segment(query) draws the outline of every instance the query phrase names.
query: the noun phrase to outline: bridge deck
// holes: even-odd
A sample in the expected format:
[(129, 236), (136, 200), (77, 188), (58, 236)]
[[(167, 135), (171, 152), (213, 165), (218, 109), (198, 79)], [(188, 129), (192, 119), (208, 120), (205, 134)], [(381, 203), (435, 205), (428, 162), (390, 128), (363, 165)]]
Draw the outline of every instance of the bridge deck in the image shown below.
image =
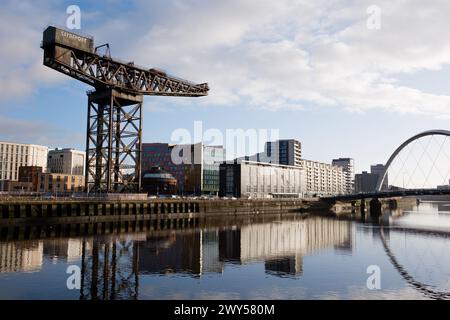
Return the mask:
[(403, 197), (407, 197), (429, 195), (450, 195), (450, 189), (411, 189), (409, 190), (405, 190), (385, 191), (366, 193), (362, 193), (324, 197), (320, 198), (326, 201), (354, 201), (363, 199), (374, 198), (384, 198)]

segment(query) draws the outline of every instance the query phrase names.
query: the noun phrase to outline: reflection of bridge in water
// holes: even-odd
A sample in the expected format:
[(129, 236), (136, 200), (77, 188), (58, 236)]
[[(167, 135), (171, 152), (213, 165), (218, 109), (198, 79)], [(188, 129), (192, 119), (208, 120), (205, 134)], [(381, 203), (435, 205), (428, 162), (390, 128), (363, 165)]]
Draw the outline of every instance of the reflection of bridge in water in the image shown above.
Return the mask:
[[(444, 299), (450, 299), (450, 292), (436, 290), (431, 286), (416, 280), (398, 260), (396, 256), (392, 251), (389, 245), (389, 241), (385, 235), (385, 231), (382, 225), (380, 231), (380, 237), (385, 251), (390, 261), (394, 267), (406, 282), (412, 287), (423, 294), (428, 298), (441, 300)], [(430, 231), (418, 230), (414, 231), (409, 229), (394, 229), (394, 230), (406, 232), (419, 232), (421, 233)], [(449, 237), (450, 237), (450, 234), (443, 235)]]
[[(445, 299), (450, 299), (450, 292), (439, 289), (436, 284), (428, 284), (417, 279), (429, 276), (429, 271), (424, 273), (419, 271), (426, 271), (426, 265), (433, 266), (433, 276), (448, 276), (448, 269), (442, 274), (435, 274), (435, 269), (440, 263), (433, 259), (443, 260), (446, 256), (444, 257), (432, 251), (433, 247), (441, 243), (447, 249), (450, 242), (450, 219), (446, 219), (449, 201), (441, 201), (437, 203), (425, 201), (422, 205), (426, 207), (412, 210), (396, 209), (383, 213), (382, 219), (376, 219), (372, 221), (374, 235), (377, 235), (381, 241), (384, 251), (389, 259), (394, 268), (410, 287), (422, 294), (427, 298), (440, 300)], [(423, 223), (422, 219), (429, 219), (429, 214), (436, 214), (440, 220), (432, 220), (431, 224)], [(419, 239), (420, 243), (424, 244), (425, 251), (421, 250), (414, 239)], [(410, 248), (414, 256), (413, 260), (408, 258), (408, 248)], [(405, 247), (394, 249), (402, 243), (405, 243)], [(431, 241), (429, 246), (423, 241)], [(422, 269), (417, 269), (418, 264), (422, 266)], [(446, 212), (443, 217), (440, 212)], [(396, 240), (392, 241), (393, 235)], [(433, 280), (428, 278), (428, 282)], [(397, 254), (393, 251), (398, 251)]]

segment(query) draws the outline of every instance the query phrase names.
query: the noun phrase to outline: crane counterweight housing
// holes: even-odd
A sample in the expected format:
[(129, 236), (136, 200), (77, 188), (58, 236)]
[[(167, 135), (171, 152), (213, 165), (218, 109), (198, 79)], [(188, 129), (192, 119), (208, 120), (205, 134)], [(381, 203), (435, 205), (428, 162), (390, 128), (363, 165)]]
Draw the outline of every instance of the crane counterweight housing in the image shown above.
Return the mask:
[(93, 53), (94, 51), (94, 41), (93, 37), (82, 36), (75, 33), (71, 32), (51, 26), (50, 26), (43, 32), (43, 46), (60, 45), (68, 48), (81, 50), (86, 52)]
[(94, 38), (85, 36), (55, 27), (50, 26), (43, 32), (43, 39), (41, 47), (44, 51), (43, 64), (48, 67), (94, 87), (94, 91), (88, 92), (88, 112), (86, 142), (86, 157), (85, 180), (87, 192), (139, 192), (141, 188), (142, 126), (142, 115), (143, 95), (173, 96), (184, 97), (199, 97), (207, 95), (209, 88), (207, 83), (197, 84), (177, 77), (171, 76), (156, 68), (141, 68), (132, 63), (125, 63), (119, 60), (97, 54), (94, 45)]

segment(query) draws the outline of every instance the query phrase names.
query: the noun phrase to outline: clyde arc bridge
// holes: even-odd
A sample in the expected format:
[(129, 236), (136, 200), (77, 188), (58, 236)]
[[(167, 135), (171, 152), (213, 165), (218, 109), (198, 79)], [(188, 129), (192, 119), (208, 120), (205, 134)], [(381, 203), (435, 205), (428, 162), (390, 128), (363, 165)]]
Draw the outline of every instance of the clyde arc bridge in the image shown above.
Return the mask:
[(415, 135), (403, 142), (392, 154), (384, 166), (383, 172), (379, 175), (375, 190), (371, 192), (364, 192), (326, 197), (321, 198), (326, 201), (352, 201), (370, 199), (432, 195), (450, 195), (450, 131), (446, 130), (428, 130)]

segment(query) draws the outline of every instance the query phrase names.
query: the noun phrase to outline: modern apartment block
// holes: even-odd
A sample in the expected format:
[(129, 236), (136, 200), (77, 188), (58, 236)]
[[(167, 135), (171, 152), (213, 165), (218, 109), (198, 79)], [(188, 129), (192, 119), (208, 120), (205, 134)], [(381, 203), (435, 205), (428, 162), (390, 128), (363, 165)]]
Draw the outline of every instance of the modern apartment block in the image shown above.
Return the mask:
[(274, 141), (266, 142), (264, 147), (264, 151), (255, 154), (250, 156), (245, 156), (237, 158), (236, 160), (241, 161), (252, 161), (292, 166), (301, 166), (301, 145), (300, 141), (293, 139), (285, 139), (283, 140), (278, 140)]
[(342, 167), (311, 160), (304, 160), (303, 158), (301, 167), (306, 171), (306, 189), (309, 196), (320, 195), (328, 195), (345, 194), (345, 177), (344, 170)]
[(8, 142), (0, 142), (0, 180), (5, 180), (18, 181), (19, 175), (19, 168), (22, 166), (41, 166), (45, 172), (47, 166), (47, 161), (48, 147), (44, 146), (29, 144), (24, 144)]
[(165, 143), (143, 143), (142, 166), (142, 174), (150, 171), (152, 167), (159, 167), (163, 170), (173, 175), (177, 180), (178, 194), (209, 194), (214, 195), (219, 192), (219, 166), (225, 159), (225, 149), (221, 146), (207, 146), (201, 143), (185, 145), (172, 145)]
[(220, 181), (219, 173), (220, 165), (226, 159), (225, 153), (225, 149), (221, 146), (203, 146), (202, 153), (202, 192), (217, 195), (219, 191)]
[[(266, 142), (265, 147), (265, 154), (268, 161), (264, 161), (264, 159), (261, 159), (262, 162), (276, 163), (276, 164), (292, 166), (301, 166), (301, 145), (300, 141), (293, 139), (285, 139), (271, 142)], [(260, 155), (261, 158), (264, 155)]]
[[(301, 144), (298, 140), (292, 139), (285, 140), (279, 140), (271, 142), (266, 142), (264, 152), (258, 153), (254, 155), (237, 158), (235, 162), (245, 161), (270, 164), (277, 164), (301, 168), (304, 172), (306, 181), (304, 194), (305, 196), (324, 195), (333, 195), (353, 192), (353, 159), (348, 159), (344, 167), (344, 161), (334, 164), (335, 165), (308, 160), (301, 159)], [(347, 160), (347, 159), (338, 159), (341, 160)]]
[(355, 180), (354, 171), (354, 159), (350, 158), (341, 158), (337, 159), (333, 159), (332, 161), (332, 165), (338, 166), (343, 168), (345, 181), (344, 191), (346, 194), (350, 194), (354, 192), (354, 178)]
[(252, 161), (239, 160), (233, 163), (224, 163), (220, 165), (220, 188), (219, 195), (223, 197), (265, 198), (289, 197), (302, 198), (306, 191), (306, 176), (304, 171), (301, 167), (280, 165), (271, 163), (256, 162)]
[(48, 151), (47, 170), (50, 173), (54, 173), (72, 175), (84, 175), (85, 159), (85, 153), (86, 152), (68, 148), (62, 149), (56, 149)]

